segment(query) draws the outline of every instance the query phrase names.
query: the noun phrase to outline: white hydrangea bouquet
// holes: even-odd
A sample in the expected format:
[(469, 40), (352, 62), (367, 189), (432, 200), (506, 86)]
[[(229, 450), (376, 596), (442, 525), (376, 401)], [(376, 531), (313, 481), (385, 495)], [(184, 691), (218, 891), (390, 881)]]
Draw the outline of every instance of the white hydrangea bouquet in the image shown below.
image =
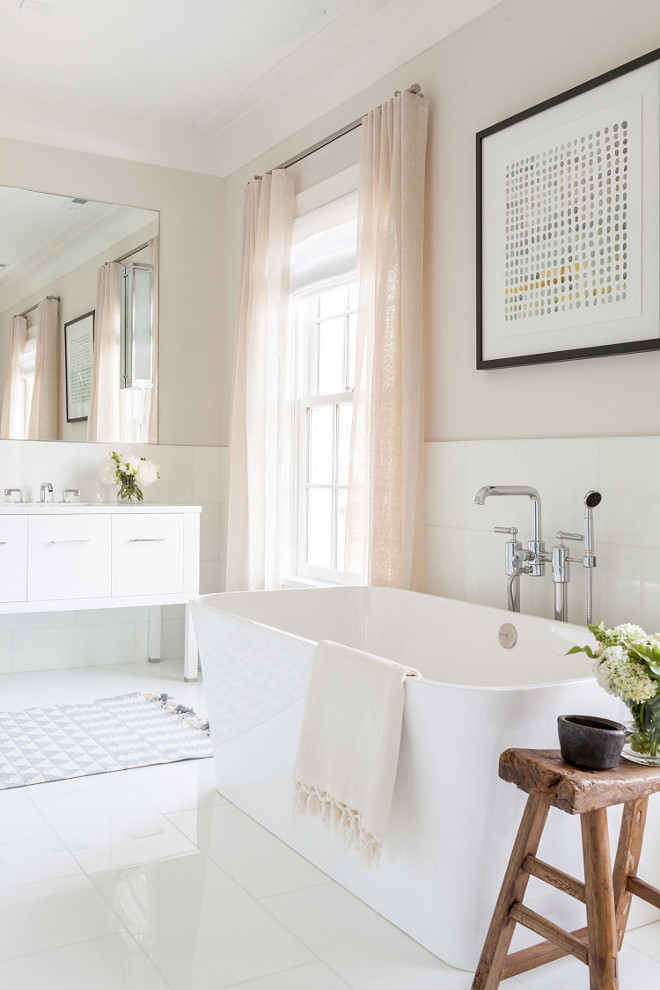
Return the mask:
[(143, 456), (127, 455), (112, 451), (107, 460), (101, 465), (100, 476), (102, 483), (109, 486), (118, 486), (118, 500), (143, 501), (143, 489), (159, 480), (159, 466), (152, 461)]
[(584, 652), (592, 659), (592, 670), (600, 686), (607, 692), (623, 701), (630, 710), (632, 718), (624, 754), (637, 762), (660, 764), (660, 634), (649, 635), (639, 626), (628, 623), (605, 629), (603, 622), (588, 627), (599, 643), (593, 651), (589, 646), (574, 646), (568, 653)]

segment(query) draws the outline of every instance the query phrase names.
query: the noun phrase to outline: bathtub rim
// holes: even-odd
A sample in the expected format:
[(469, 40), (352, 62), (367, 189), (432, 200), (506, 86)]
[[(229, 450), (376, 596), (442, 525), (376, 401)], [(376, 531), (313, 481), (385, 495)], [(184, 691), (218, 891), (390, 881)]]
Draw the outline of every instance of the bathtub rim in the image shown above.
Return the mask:
[[(592, 673), (581, 676), (531, 683), (496, 685), (477, 685), (443, 681), (427, 678), (423, 674), (416, 678), (407, 679), (407, 683), (422, 683), (444, 689), (453, 689), (467, 691), (504, 692), (539, 690), (590, 681), (595, 679)], [(220, 612), (247, 626), (255, 626), (287, 637), (315, 648), (321, 640), (312, 640), (265, 622), (243, 616), (209, 603), (209, 599), (220, 599), (225, 595), (257, 595), (265, 593), (260, 591), (246, 591), (244, 592), (214, 592), (205, 594), (191, 600), (190, 604), (212, 613)], [(458, 602), (463, 605), (470, 605), (496, 613), (511, 614), (495, 607), (481, 605), (477, 603), (463, 602), (443, 596), (434, 596), (419, 592), (403, 592), (407, 594), (420, 595), (430, 598), (438, 598), (448, 602)], [(282, 593), (289, 594), (293, 591), (317, 591), (326, 589), (306, 588), (304, 589), (282, 589)], [(535, 616), (528, 617), (552, 624), (553, 620)], [(384, 589), (399, 591), (404, 589)], [(585, 626), (586, 635), (590, 635), (588, 631)], [(368, 654), (374, 657), (378, 654)], [(336, 586), (340, 588), (348, 586)]]

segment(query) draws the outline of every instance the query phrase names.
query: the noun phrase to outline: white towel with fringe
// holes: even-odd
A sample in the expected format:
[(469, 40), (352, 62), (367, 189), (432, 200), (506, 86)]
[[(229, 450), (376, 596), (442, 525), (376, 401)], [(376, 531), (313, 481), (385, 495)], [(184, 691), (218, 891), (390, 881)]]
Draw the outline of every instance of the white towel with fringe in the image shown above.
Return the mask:
[(294, 770), (294, 816), (303, 813), (318, 815), (342, 837), (346, 849), (358, 849), (362, 865), (378, 864), (383, 840), (389, 816), (400, 748), (406, 676), (421, 677), (418, 670), (329, 641), (320, 641), (316, 647)]

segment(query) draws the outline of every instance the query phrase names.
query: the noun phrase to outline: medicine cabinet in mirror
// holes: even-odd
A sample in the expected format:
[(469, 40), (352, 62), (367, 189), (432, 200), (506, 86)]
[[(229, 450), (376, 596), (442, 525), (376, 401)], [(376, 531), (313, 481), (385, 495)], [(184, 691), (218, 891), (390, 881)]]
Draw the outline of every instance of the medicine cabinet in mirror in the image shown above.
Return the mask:
[(158, 248), (159, 214), (154, 211), (9, 187), (0, 185), (0, 398), (2, 405), (0, 438), (118, 442), (158, 442)]

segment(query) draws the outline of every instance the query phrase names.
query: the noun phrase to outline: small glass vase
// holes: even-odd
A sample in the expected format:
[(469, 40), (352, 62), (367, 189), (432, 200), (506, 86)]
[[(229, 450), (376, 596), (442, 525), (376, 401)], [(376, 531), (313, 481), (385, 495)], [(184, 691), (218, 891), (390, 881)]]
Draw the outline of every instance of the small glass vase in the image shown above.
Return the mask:
[(645, 703), (629, 705), (632, 721), (627, 724), (628, 735), (623, 750), (623, 756), (630, 761), (641, 764), (655, 766), (660, 766), (660, 696), (656, 696)]
[(117, 497), (117, 502), (134, 502), (143, 500), (143, 494), (141, 489), (137, 484), (135, 475), (129, 474), (121, 474), (121, 481), (118, 486)]

